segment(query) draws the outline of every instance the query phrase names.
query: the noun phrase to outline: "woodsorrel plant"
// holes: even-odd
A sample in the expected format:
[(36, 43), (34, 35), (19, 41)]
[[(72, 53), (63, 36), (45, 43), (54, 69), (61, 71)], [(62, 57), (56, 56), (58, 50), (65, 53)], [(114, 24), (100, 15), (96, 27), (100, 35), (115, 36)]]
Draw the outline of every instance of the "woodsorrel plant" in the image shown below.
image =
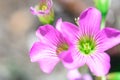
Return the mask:
[[(105, 76), (109, 73), (110, 65), (110, 58), (106, 51), (107, 50), (115, 46), (120, 43), (120, 31), (112, 28), (106, 27), (102, 25), (101, 20), (103, 23), (103, 20), (102, 19), (106, 17), (108, 9), (99, 9), (101, 7), (98, 7), (98, 9), (92, 7), (90, 7), (82, 12), (77, 21), (78, 26), (66, 21), (62, 21), (62, 19), (59, 19), (56, 24), (56, 28), (55, 28), (51, 25), (47, 24), (47, 25), (40, 26), (36, 32), (36, 34), (39, 39), (39, 41), (37, 42), (35, 42), (30, 51), (30, 58), (32, 62), (38, 62), (40, 65), (41, 70), (46, 73), (51, 73), (57, 63), (60, 61), (63, 63), (64, 67), (66, 67), (68, 70), (68, 76), (67, 76), (69, 80), (80, 80), (84, 79), (88, 80), (92, 80), (91, 76), (89, 75), (86, 76), (88, 77), (81, 77), (81, 75), (78, 70), (83, 66), (85, 65), (88, 66), (88, 67), (93, 75), (97, 76), (102, 77), (103, 80), (106, 80), (106, 78), (101, 76)], [(47, 13), (43, 11), (50, 8), (47, 7), (45, 3), (40, 8), (40, 10), (35, 8), (36, 9), (31, 8), (33, 14), (37, 15), (42, 12), (41, 11), (45, 14)], [(47, 19), (44, 20), (47, 21)], [(105, 19), (104, 22), (105, 24)], [(41, 0), (43, 1), (45, 0)], [(72, 75), (73, 73), (73, 77)]]

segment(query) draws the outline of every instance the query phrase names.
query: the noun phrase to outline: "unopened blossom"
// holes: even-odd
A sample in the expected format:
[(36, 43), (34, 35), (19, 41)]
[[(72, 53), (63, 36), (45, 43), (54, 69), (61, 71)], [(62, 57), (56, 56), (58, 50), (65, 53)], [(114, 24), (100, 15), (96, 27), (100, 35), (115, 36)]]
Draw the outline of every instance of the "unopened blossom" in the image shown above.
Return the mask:
[(82, 74), (78, 71), (80, 70), (74, 69), (73, 70), (69, 70), (67, 74), (67, 76), (68, 80), (93, 80), (90, 74), (86, 73)]
[(110, 6), (111, 0), (94, 0), (95, 5), (97, 9), (99, 9), (102, 14), (102, 16), (106, 17), (107, 14)]
[(101, 29), (105, 27), (105, 24), (108, 11), (109, 11), (111, 0), (94, 0), (95, 5), (98, 10), (100, 10), (100, 11), (102, 15), (101, 25)]
[(89, 8), (87, 9), (81, 13), (81, 14), (78, 21), (79, 25), (77, 28), (77, 26), (73, 26), (67, 23), (68, 22), (62, 22), (63, 26), (58, 26), (57, 29), (73, 42), (73, 45), (75, 45), (71, 48), (73, 60), (74, 61), (71, 65), (67, 64), (64, 65), (69, 65), (69, 68), (78, 68), (84, 65), (87, 65), (93, 74), (97, 76), (102, 76), (106, 75), (109, 71), (110, 67), (110, 58), (106, 51), (107, 50), (111, 48), (120, 43), (120, 32), (119, 30), (107, 27), (101, 30), (100, 28), (101, 20), (101, 13), (95, 8)]
[[(38, 62), (40, 65), (41, 70), (46, 73), (50, 73), (54, 68), (56, 64), (60, 61), (62, 61), (63, 64), (68, 63), (68, 64), (72, 62), (73, 61), (71, 55), (71, 48), (70, 50), (71, 42), (68, 40), (70, 39), (68, 39), (58, 31), (51, 25), (43, 25), (45, 26), (40, 26), (36, 32), (37, 38), (38, 36), (39, 40), (38, 42), (35, 42), (30, 51), (30, 58), (32, 62)], [(61, 19), (59, 19), (56, 25), (56, 26), (60, 26), (61, 22)], [(67, 67), (66, 65), (65, 67)]]
[(30, 7), (31, 13), (34, 15), (38, 16), (38, 17), (41, 23), (42, 22), (44, 24), (52, 24), (54, 20), (54, 13), (53, 8), (53, 4), (52, 0), (40, 0), (39, 4), (34, 7)]

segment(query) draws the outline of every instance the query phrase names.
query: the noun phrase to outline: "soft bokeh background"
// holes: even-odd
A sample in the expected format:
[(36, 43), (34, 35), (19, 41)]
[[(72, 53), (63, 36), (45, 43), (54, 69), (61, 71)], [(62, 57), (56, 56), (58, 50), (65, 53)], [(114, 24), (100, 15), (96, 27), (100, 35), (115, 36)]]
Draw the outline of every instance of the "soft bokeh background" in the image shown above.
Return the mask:
[[(0, 80), (67, 80), (66, 75), (67, 71), (61, 64), (61, 63), (57, 65), (54, 71), (49, 75), (44, 73), (39, 69), (39, 65), (36, 63), (32, 63), (30, 62), (29, 53), (30, 48), (35, 40), (37, 40), (35, 33), (36, 29), (41, 25), (42, 25), (38, 20), (36, 16), (32, 15), (29, 10), (29, 7), (32, 6), (37, 5), (35, 4), (39, 3), (39, 0), (0, 0)], [(78, 17), (81, 11), (90, 6), (94, 6), (93, 1), (94, 0), (53, 0), (54, 4), (55, 15), (55, 19), (62, 17), (64, 21), (65, 20), (69, 21), (74, 23), (74, 18)], [(119, 0), (112, 0), (111, 5), (107, 18), (107, 26), (113, 27), (117, 29), (120, 29), (120, 4)], [(107, 51), (110, 54), (111, 58), (111, 64), (112, 66), (110, 72), (116, 72), (120, 71), (120, 45), (117, 46)]]

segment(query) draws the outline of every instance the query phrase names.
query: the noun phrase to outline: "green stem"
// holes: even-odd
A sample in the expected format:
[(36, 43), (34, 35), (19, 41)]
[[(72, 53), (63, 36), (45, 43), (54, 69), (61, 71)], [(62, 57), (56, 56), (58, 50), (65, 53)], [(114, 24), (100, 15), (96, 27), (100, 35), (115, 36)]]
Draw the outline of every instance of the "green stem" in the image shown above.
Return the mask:
[(101, 28), (101, 29), (105, 28), (105, 17), (102, 17)]

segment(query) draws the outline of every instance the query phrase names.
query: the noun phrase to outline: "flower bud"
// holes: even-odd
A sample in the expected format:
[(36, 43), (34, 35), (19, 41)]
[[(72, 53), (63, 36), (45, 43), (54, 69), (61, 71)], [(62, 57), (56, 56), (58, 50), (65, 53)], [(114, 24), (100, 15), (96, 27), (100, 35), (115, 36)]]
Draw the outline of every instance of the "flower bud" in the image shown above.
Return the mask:
[(111, 0), (94, 0), (95, 5), (97, 9), (99, 9), (102, 15), (101, 28), (102, 30), (105, 26), (106, 20), (106, 18), (109, 8)]
[(101, 11), (102, 15), (102, 16), (106, 17), (107, 14), (109, 9), (110, 3), (111, 0), (94, 0), (96, 8), (97, 8)]
[(32, 6), (30, 9), (33, 15), (39, 16), (38, 17), (40, 22), (44, 24), (52, 24), (54, 20), (54, 16), (53, 5), (52, 0), (40, 0), (40, 4), (35, 6), (34, 9)]

